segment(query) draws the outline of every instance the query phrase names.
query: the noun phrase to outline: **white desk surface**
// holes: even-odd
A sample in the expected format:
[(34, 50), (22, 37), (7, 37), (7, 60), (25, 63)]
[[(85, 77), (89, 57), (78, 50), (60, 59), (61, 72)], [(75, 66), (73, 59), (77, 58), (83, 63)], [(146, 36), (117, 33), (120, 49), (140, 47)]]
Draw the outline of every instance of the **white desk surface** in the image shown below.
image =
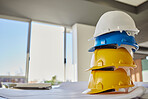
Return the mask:
[[(109, 94), (105, 95), (101, 94), (90, 95), (86, 94), (82, 94), (83, 91), (87, 89), (88, 83), (89, 82), (65, 82), (67, 83), (62, 83), (60, 87), (51, 89), (52, 90), (27, 90), (11, 89), (5, 89), (1, 88), (0, 91), (0, 99), (3, 97), (10, 99), (84, 99), (104, 99), (129, 99), (138, 96), (143, 96), (144, 99), (148, 99), (148, 88), (139, 87), (132, 92), (128, 94)], [(148, 87), (148, 83), (135, 83), (135, 85), (145, 86)]]

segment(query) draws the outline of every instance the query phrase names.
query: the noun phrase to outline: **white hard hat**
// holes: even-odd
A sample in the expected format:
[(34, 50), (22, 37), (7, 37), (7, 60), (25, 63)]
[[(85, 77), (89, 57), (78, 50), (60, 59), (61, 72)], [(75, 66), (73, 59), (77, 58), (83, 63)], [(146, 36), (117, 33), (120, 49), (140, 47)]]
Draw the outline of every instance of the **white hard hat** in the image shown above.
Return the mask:
[(96, 26), (96, 31), (95, 29), (94, 37), (96, 37), (103, 34), (109, 33), (115, 31), (124, 31), (122, 30), (132, 33), (132, 37), (133, 36), (136, 34), (138, 34), (139, 30), (136, 28), (134, 20), (126, 13), (121, 11), (109, 11), (102, 15), (98, 22)]

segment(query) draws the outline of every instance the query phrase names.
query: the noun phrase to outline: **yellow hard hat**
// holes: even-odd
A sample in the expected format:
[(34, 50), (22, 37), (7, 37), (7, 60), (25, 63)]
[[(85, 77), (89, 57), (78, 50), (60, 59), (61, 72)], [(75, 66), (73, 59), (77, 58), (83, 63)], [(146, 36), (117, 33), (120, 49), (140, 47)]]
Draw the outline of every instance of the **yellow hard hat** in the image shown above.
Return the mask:
[(130, 54), (125, 48), (121, 47), (122, 48), (114, 49), (96, 49), (94, 53), (94, 57), (93, 55), (91, 63), (91, 68), (87, 70), (92, 70), (104, 68), (109, 67), (116, 67), (114, 68), (123, 67), (136, 67), (136, 66), (133, 60), (131, 55)]
[(128, 76), (126, 72), (123, 68), (119, 68), (114, 71), (108, 71), (96, 70), (92, 70), (89, 82), (88, 89), (91, 89), (86, 93), (91, 94), (99, 93), (101, 92), (113, 89), (118, 90), (120, 88), (125, 88), (132, 87), (134, 86), (132, 80), (131, 82), (130, 76)]

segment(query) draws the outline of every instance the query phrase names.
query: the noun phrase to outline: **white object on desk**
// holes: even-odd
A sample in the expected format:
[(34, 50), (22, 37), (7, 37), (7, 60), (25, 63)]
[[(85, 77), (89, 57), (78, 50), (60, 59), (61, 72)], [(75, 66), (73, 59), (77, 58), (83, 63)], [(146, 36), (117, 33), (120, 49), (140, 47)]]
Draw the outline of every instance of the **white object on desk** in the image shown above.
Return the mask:
[(68, 82), (66, 83), (62, 83), (60, 87), (51, 89), (52, 90), (27, 90), (11, 89), (0, 89), (0, 96), (1, 96), (11, 99), (84, 99), (82, 98), (89, 99), (104, 99), (102, 98), (107, 99), (128, 99), (136, 97), (140, 97), (144, 94), (146, 89), (143, 87), (139, 87), (132, 92), (128, 94), (97, 94), (94, 95), (82, 94), (83, 91), (87, 89), (88, 83), (89, 82)]

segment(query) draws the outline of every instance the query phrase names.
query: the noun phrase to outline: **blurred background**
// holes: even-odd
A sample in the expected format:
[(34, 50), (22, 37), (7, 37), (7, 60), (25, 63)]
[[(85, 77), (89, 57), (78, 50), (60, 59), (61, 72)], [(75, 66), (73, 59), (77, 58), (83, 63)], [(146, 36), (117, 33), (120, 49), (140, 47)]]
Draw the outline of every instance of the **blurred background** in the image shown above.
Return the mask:
[(11, 82), (20, 83), (29, 82), (29, 83), (50, 81), (55, 76), (58, 81), (63, 82), (69, 81), (70, 82), (84, 81), (88, 81), (90, 72), (86, 72), (85, 70), (88, 69), (90, 64), (92, 53), (88, 52), (88, 49), (92, 47), (94, 42), (92, 41), (88, 41), (93, 35), (95, 30), (95, 26), (97, 22), (102, 14), (108, 11), (119, 10), (123, 11), (127, 13), (134, 19), (137, 26), (140, 31), (138, 35), (136, 36), (136, 40), (140, 47), (138, 51), (134, 53), (134, 60), (138, 67), (134, 70), (131, 70), (131, 77), (133, 81), (144, 82), (148, 82), (148, 18), (148, 0), (0, 0), (0, 82)]

